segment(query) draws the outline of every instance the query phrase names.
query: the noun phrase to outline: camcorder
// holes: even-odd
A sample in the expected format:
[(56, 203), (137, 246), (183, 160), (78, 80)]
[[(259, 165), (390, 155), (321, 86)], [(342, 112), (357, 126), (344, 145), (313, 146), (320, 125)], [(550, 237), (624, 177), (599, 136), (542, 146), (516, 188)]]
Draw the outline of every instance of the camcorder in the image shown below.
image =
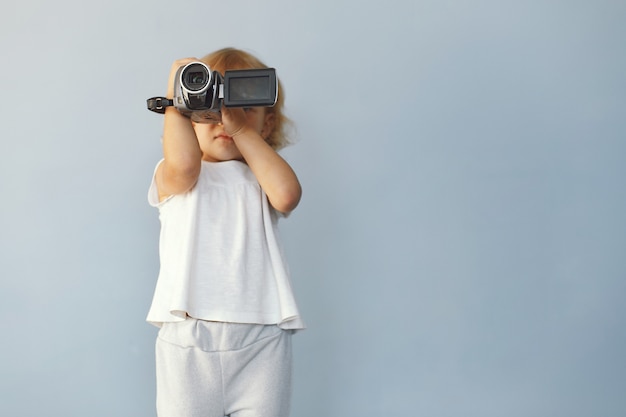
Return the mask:
[(174, 95), (172, 100), (162, 97), (154, 97), (147, 100), (148, 109), (160, 113), (164, 113), (166, 107), (173, 106), (182, 114), (199, 123), (221, 123), (221, 107), (270, 107), (276, 104), (278, 89), (278, 84), (275, 68), (235, 70), (225, 71), (223, 75), (216, 71), (212, 71), (207, 64), (198, 61), (189, 63), (179, 68), (175, 76)]

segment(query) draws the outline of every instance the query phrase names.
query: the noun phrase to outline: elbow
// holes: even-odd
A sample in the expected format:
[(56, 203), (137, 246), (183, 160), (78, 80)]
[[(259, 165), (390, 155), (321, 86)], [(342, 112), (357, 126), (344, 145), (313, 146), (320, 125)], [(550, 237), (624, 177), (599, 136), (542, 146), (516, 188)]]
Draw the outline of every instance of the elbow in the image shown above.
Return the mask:
[(270, 199), (271, 205), (277, 210), (282, 213), (288, 213), (294, 210), (298, 205), (300, 201), (302, 193), (299, 183), (296, 187), (290, 187), (280, 191), (274, 198)]

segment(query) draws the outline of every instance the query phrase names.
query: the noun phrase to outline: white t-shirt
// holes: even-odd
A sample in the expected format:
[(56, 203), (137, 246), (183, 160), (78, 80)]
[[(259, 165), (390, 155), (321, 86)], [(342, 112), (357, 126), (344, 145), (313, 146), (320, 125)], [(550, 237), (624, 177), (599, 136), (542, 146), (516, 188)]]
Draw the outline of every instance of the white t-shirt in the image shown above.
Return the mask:
[(213, 162), (203, 161), (197, 184), (188, 193), (171, 196), (160, 203), (154, 177), (147, 197), (151, 205), (158, 208), (161, 223), (160, 246), (160, 271), (151, 307), (146, 320), (159, 327), (163, 322), (184, 321), (187, 315), (202, 320), (243, 323), (276, 324), (285, 329), (304, 329), (293, 293), (288, 269), (278, 235), (277, 222), (281, 214), (272, 207), (253, 173), (245, 163), (239, 161)]

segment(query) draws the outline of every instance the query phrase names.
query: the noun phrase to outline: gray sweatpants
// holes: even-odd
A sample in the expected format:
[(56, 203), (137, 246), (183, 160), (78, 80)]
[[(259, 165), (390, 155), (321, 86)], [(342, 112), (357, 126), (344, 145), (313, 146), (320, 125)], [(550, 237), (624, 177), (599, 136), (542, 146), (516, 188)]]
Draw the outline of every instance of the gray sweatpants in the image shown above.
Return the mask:
[(165, 323), (159, 332), (156, 343), (157, 413), (159, 417), (288, 417), (290, 407), (292, 362), (291, 333), (275, 326), (214, 322), (205, 321), (189, 318), (183, 322)]

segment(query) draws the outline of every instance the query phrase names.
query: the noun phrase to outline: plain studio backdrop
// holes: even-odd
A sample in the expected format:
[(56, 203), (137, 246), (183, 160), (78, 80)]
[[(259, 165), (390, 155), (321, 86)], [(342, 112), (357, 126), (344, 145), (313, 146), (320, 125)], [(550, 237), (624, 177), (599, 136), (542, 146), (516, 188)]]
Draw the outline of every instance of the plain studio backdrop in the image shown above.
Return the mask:
[(164, 94), (171, 61), (231, 46), (247, 49), (275, 68), (286, 87), (287, 114), (296, 122), (295, 144), (282, 153), (300, 175), (305, 192), (300, 207), (281, 225), (297, 294), (308, 329), (296, 336), (293, 417), (345, 416), (608, 417), (626, 416), (626, 47), (626, 2), (615, 0), (574, 1), (418, 0), (396, 1), (119, 1), (98, 2), (39, 0), (5, 3), (0, 14), (0, 161), (0, 319), (2, 338), (0, 359), (0, 414), (4, 416), (154, 417), (154, 341), (157, 329), (144, 322), (158, 271), (158, 216), (145, 199), (153, 169), (160, 156), (162, 117), (145, 109), (146, 98)]

